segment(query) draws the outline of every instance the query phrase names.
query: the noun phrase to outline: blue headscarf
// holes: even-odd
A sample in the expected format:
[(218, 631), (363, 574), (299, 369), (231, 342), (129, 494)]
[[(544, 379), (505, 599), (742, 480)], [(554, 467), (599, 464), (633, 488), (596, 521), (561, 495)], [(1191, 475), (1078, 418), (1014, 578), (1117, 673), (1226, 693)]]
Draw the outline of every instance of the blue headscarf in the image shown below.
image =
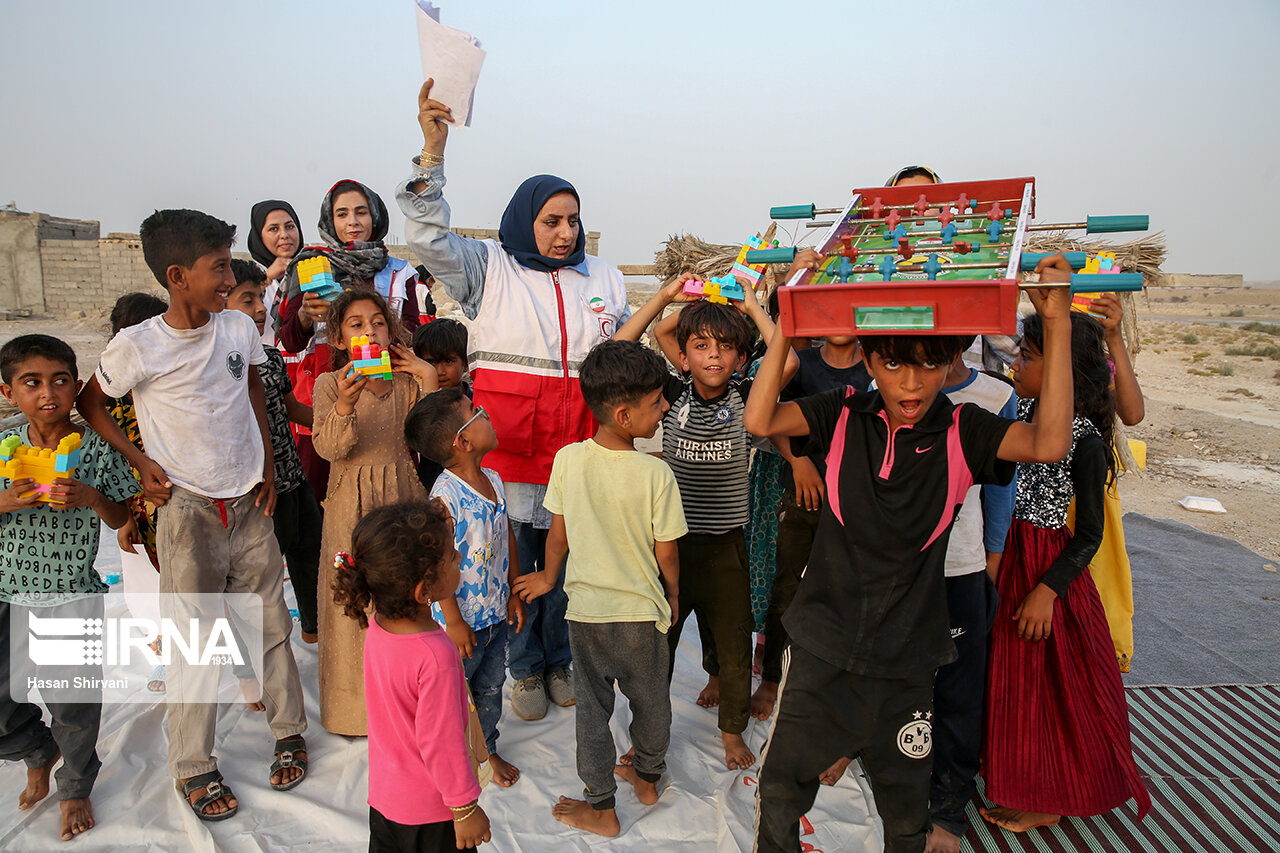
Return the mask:
[(521, 265), (527, 268), (548, 272), (582, 263), (585, 258), (586, 231), (579, 219), (579, 232), (576, 244), (568, 256), (563, 259), (552, 258), (539, 254), (534, 235), (533, 224), (538, 214), (549, 199), (560, 192), (569, 191), (580, 202), (578, 194), (572, 185), (563, 179), (552, 175), (537, 175), (526, 180), (518, 187), (505, 210), (500, 223), (499, 240), (503, 248)]

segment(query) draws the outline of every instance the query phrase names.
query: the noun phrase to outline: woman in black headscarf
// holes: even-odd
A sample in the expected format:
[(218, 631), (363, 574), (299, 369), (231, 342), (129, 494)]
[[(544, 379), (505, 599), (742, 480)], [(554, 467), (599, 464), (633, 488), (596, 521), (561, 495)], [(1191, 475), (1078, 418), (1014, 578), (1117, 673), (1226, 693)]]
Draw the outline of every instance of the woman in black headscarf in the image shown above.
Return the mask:
[[(248, 240), (248, 247), (251, 257), (266, 270), (268, 285), (263, 297), (270, 316), (274, 316), (278, 310), (276, 303), (280, 295), (280, 281), (284, 276), (290, 263), (304, 242), (298, 217), (292, 206), (286, 200), (270, 199), (256, 203), (251, 210), (251, 224)], [(274, 345), (277, 341), (273, 327), (264, 332), (264, 342)]]
[[(431, 80), (426, 82), (419, 96), (419, 121), (425, 141), (422, 156), (413, 160), (414, 173), (397, 191), (397, 201), (406, 217), (406, 238), (417, 257), (461, 306), (468, 319), (468, 357), (475, 403), (488, 412), (499, 439), (498, 449), (486, 455), (485, 464), (500, 473), (505, 485), (508, 511), (516, 533), (522, 574), (540, 568), (551, 516), (542, 505), (553, 457), (561, 447), (591, 437), (596, 426), (577, 386), (577, 369), (592, 346), (611, 337), (630, 315), (623, 276), (616, 268), (585, 252), (586, 235), (579, 216), (580, 198), (569, 181), (545, 174), (528, 179), (515, 192), (502, 217), (498, 241), (467, 239), (449, 232), (449, 209), (443, 198), (443, 158), (450, 108), (430, 99)], [(547, 696), (560, 705), (573, 704), (563, 588), (559, 588), (529, 604), (525, 628), (510, 637), (509, 671), (516, 681), (512, 702), (516, 714), (526, 719), (540, 719), (547, 711)]]

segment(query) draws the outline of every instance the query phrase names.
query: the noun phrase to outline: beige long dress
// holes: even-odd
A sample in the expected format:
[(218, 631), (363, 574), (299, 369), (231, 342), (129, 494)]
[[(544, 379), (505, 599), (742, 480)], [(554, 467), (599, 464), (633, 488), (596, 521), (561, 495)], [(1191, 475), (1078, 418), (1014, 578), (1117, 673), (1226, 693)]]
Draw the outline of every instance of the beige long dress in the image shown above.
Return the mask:
[(360, 396), (351, 415), (342, 417), (333, 412), (337, 397), (336, 373), (323, 374), (315, 381), (313, 443), (318, 454), (332, 463), (325, 504), (318, 591), (319, 677), (322, 726), (330, 732), (350, 736), (367, 736), (366, 710), (363, 677), (364, 631), (333, 602), (334, 553), (350, 550), (351, 534), (360, 517), (374, 508), (401, 500), (427, 498), (404, 439), (403, 426), (409, 411), (422, 395), (416, 380), (405, 374), (395, 373), (390, 388), (380, 395), (367, 388)]

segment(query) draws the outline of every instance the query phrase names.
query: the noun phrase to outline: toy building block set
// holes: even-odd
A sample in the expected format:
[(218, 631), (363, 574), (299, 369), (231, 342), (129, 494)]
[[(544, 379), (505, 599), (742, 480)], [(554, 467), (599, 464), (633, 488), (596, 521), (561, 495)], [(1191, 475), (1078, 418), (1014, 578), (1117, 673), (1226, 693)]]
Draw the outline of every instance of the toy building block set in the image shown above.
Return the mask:
[[(917, 334), (1013, 334), (1016, 327), (1021, 272), (1032, 272), (1043, 255), (1022, 251), (1028, 232), (1082, 230), (1090, 234), (1147, 230), (1147, 216), (1090, 216), (1083, 222), (1034, 225), (1035, 179), (1030, 177), (987, 181), (857, 189), (845, 208), (820, 210), (811, 204), (772, 208), (771, 219), (811, 219), (820, 214), (839, 213), (832, 223), (815, 223), (815, 227), (829, 226), (815, 250), (823, 257), (817, 271), (804, 269), (778, 290), (781, 326), (788, 336), (909, 332)], [(1122, 273), (1113, 256), (1090, 259), (1083, 253), (1067, 253), (1075, 273), (1069, 287), (1077, 294), (1142, 290), (1141, 273)], [(795, 259), (795, 248), (748, 250), (742, 259), (749, 264), (788, 263)]]
[(39, 494), (38, 501), (49, 503), (60, 503), (49, 494), (56, 479), (73, 479), (79, 461), (82, 435), (73, 432), (61, 439), (56, 449), (50, 448), (37, 448), (24, 444), (19, 435), (10, 435), (0, 442), (0, 476), (13, 480), (29, 478), (35, 481), (32, 490)]
[(392, 379), (392, 371), (390, 361), (390, 352), (381, 348), (377, 343), (370, 343), (367, 336), (361, 335), (350, 340), (351, 373), (358, 373), (371, 378)]
[(758, 235), (753, 235), (748, 238), (741, 248), (729, 273), (703, 282), (689, 281), (684, 288), (684, 293), (701, 296), (709, 301), (725, 305), (730, 300), (741, 301), (746, 297), (742, 282), (745, 282), (755, 290), (758, 297), (763, 297), (761, 285), (767, 264), (763, 262), (749, 263), (746, 258), (749, 252), (778, 248), (777, 240), (768, 243)]
[(305, 293), (312, 293), (327, 301), (332, 301), (342, 292), (342, 288), (335, 280), (329, 258), (322, 256), (317, 256), (299, 261), (296, 267), (301, 290)]

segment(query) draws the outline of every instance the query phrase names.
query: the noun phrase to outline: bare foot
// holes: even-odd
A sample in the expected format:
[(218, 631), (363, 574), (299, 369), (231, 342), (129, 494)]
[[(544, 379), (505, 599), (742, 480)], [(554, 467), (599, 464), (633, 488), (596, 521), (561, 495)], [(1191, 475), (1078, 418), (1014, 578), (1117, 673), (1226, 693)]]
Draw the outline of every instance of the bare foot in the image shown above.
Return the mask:
[(997, 806), (989, 809), (985, 808), (978, 809), (983, 817), (989, 822), (1013, 832), (1024, 832), (1030, 829), (1057, 825), (1062, 818), (1058, 815), (1018, 810), (1010, 808)]
[(747, 770), (755, 763), (755, 756), (747, 746), (741, 735), (722, 732), (722, 741), (725, 749), (726, 767), (731, 770)]
[[(235, 797), (228, 795), (219, 798), (205, 805), (203, 812), (206, 816), (219, 815), (238, 807), (238, 801)], [(201, 787), (193, 790), (188, 796), (189, 802), (192, 806), (207, 793), (207, 787)], [(180, 785), (185, 785), (192, 777), (181, 780)], [(178, 792), (181, 794), (181, 787)]]
[(697, 705), (706, 708), (713, 708), (718, 706), (720, 700), (719, 681), (718, 676), (709, 676), (707, 684), (700, 693), (696, 701)]
[(761, 721), (767, 720), (772, 713), (776, 702), (778, 683), (762, 680), (759, 686), (751, 697), (750, 710), (751, 716)]
[(564, 824), (606, 837), (615, 837), (620, 831), (620, 826), (615, 809), (595, 810), (585, 801), (560, 796), (557, 804), (553, 806), (553, 817)]
[(931, 829), (927, 837), (927, 842), (925, 853), (959, 853), (961, 838), (953, 833), (935, 824)]
[(309, 644), (314, 644), (318, 643), (318, 634), (314, 632), (301, 631), (301, 637), (304, 643)]
[(631, 766), (633, 763), (635, 750), (633, 746), (623, 755), (618, 760), (619, 764), (625, 766)]
[(620, 764), (615, 766), (614, 774), (632, 785), (640, 802), (647, 805), (651, 805), (657, 802), (658, 798), (656, 783), (649, 782), (639, 777), (633, 766)]
[(60, 805), (62, 818), (61, 825), (61, 840), (68, 841), (92, 828), (95, 824), (91, 804), (88, 798), (61, 800)]
[(490, 764), (493, 771), (493, 780), (502, 787), (509, 787), (520, 779), (520, 770), (514, 765), (501, 758), (497, 753), (491, 753), (489, 757)]
[(251, 678), (247, 679), (240, 679), (240, 689), (245, 701), (246, 706), (252, 711), (258, 712), (265, 711), (265, 705), (260, 698), (256, 700), (249, 699), (252, 696), (261, 696), (261, 690), (256, 679)]
[(760, 634), (755, 645), (753, 656), (752, 670), (754, 675), (760, 675), (762, 671), (764, 654), (765, 642), (764, 635)]
[(851, 761), (849, 757), (843, 757), (838, 760), (819, 776), (819, 780), (822, 785), (833, 786), (837, 784), (843, 776)]
[(47, 796), (50, 790), (49, 780), (54, 766), (61, 757), (60, 753), (55, 755), (49, 763), (41, 768), (27, 769), (27, 785), (20, 794), (18, 806), (19, 810), (25, 810), (29, 809)]

